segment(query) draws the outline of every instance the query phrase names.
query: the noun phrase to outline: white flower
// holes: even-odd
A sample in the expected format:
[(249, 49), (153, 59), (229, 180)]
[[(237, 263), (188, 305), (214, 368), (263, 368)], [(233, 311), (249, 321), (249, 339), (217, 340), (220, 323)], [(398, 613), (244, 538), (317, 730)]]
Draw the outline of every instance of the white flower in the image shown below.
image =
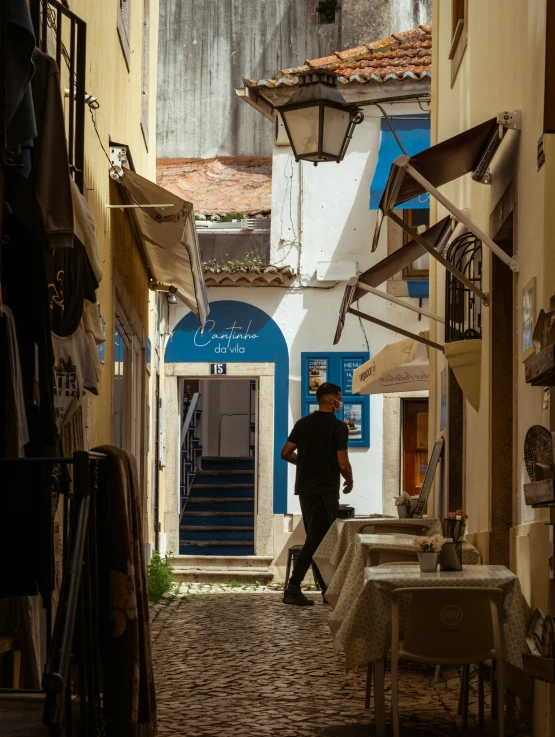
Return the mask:
[(439, 553), (447, 539), (440, 535), (432, 535), (434, 536), (420, 537), (414, 537), (413, 544), (419, 552), (432, 552)]
[(404, 505), (409, 506), (411, 502), (411, 496), (406, 492), (404, 490), (400, 496), (394, 498), (394, 502), (396, 506), (402, 506)]

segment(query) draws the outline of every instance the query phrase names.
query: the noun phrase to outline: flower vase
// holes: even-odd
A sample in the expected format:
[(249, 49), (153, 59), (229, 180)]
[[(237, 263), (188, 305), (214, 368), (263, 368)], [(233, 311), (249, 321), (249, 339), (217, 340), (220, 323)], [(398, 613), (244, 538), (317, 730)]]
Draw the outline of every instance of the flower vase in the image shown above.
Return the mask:
[(400, 518), (409, 518), (410, 508), (407, 504), (403, 504), (401, 505), (397, 505), (397, 510), (399, 519)]
[(418, 552), (418, 558), (421, 572), (435, 572), (437, 569), (438, 561), (439, 557), (439, 553), (435, 552)]

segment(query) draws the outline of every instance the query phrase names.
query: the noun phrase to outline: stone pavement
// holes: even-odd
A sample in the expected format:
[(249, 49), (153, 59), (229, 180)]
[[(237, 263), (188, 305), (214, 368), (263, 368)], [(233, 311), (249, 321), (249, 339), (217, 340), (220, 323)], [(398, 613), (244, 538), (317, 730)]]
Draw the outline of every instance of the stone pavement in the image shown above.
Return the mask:
[[(365, 673), (346, 674), (343, 654), (334, 652), (327, 624), (331, 609), (322, 605), (320, 595), (309, 594), (317, 603), (311, 608), (288, 607), (281, 603), (281, 595), (275, 591), (234, 591), (169, 597), (151, 608), (154, 663), (156, 680), (160, 737), (317, 737), (323, 727), (355, 723), (368, 724), (373, 721), (374, 709), (364, 710)], [(469, 731), (463, 731), (456, 713), (460, 680), (456, 669), (445, 669), (439, 683), (435, 686), (433, 669), (406, 662), (402, 665), (400, 686), (402, 734), (414, 737), (429, 735), (455, 737), (479, 733), (476, 727), (477, 707), (476, 683), (472, 682)], [(530, 737), (530, 732), (520, 723), (517, 730), (518, 737)], [(486, 725), (486, 734), (497, 734), (495, 721)], [(489, 720), (489, 688), (486, 684), (486, 719)], [(386, 680), (386, 705), (389, 716), (389, 684)], [(374, 734), (373, 729), (364, 729), (364, 735)]]

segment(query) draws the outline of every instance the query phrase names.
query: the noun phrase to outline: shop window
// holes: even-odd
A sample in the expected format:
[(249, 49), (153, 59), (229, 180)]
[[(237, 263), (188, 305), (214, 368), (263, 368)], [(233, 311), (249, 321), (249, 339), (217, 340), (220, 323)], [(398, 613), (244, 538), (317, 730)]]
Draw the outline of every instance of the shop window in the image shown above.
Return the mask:
[(319, 24), (333, 24), (336, 20), (336, 14), (339, 9), (339, 4), (338, 0), (320, 0), (317, 7)]
[[(445, 327), (445, 343), (461, 340), (480, 338), (482, 329), (481, 300), (450, 272), (446, 272)], [(454, 241), (449, 247), (446, 254), (446, 259), (480, 289), (482, 289), (482, 243), (471, 233), (465, 233)]]
[(452, 38), (449, 58), (451, 61), (451, 85), (453, 86), (459, 68), (468, 42), (468, 0), (452, 0)]
[(329, 382), (335, 383), (341, 387), (343, 399), (343, 410), (337, 417), (346, 423), (349, 429), (349, 447), (370, 447), (370, 428), (369, 424), (370, 408), (370, 396), (353, 395), (352, 385), (354, 372), (369, 359), (369, 353), (342, 353), (338, 352), (318, 353), (302, 353), (301, 355), (302, 371), (301, 385), (302, 397), (302, 417), (318, 409), (316, 394), (318, 388), (322, 383)]
[[(403, 275), (405, 279), (429, 279), (429, 262), (430, 256), (427, 252), (403, 270)], [(403, 211), (403, 220), (412, 228), (416, 230), (427, 229), (429, 226), (430, 218), (429, 209), (409, 209)], [(410, 240), (410, 236), (403, 230), (403, 246)]]
[(118, 14), (117, 27), (121, 45), (128, 71), (130, 67), (130, 56), (131, 52), (130, 43), (130, 6), (131, 0), (118, 0)]
[(142, 39), (142, 66), (141, 89), (142, 93), (141, 100), (141, 126), (146, 146), (148, 151), (149, 135), (149, 84), (150, 50), (149, 24), (150, 16), (150, 0), (143, 0), (143, 16)]

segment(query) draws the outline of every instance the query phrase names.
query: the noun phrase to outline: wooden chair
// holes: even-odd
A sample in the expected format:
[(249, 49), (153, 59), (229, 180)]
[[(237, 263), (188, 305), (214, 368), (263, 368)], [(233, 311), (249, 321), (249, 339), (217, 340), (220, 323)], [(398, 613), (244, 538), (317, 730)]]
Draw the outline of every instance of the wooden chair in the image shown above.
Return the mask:
[[(499, 737), (504, 737), (505, 732), (503, 700), (504, 695), (502, 642), (498, 608), (498, 604), (503, 592), (497, 588), (458, 587), (428, 588), (411, 587), (397, 589), (393, 592), (392, 611), (392, 642), (391, 659), (392, 679), (391, 692), (393, 737), (399, 737), (399, 704), (398, 671), (399, 659), (404, 658), (433, 665), (442, 664), (468, 665), (472, 663), (482, 664), (487, 660), (494, 660), (497, 668), (497, 697), (499, 705), (498, 730)], [(399, 601), (401, 597), (408, 594), (412, 595), (411, 606), (403, 641), (399, 639), (400, 612)], [(480, 691), (480, 725), (482, 729), (484, 712), (483, 687)]]
[(360, 529), (361, 534), (408, 534), (416, 536), (428, 535), (429, 531), (429, 526), (425, 524), (420, 525), (403, 522), (402, 521), (384, 524), (379, 521), (375, 521), (364, 526)]

